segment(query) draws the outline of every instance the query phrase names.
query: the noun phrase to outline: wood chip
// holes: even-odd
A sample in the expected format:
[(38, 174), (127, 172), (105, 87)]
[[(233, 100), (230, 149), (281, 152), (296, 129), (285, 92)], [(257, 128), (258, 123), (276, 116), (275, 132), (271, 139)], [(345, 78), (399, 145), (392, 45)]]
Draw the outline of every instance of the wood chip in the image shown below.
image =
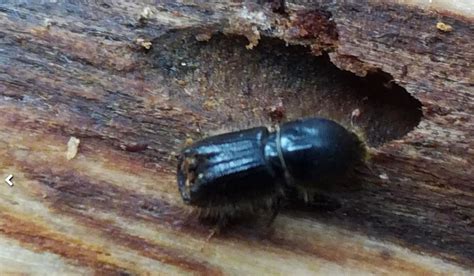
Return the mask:
[(66, 156), (67, 160), (69, 160), (73, 159), (76, 155), (78, 151), (78, 146), (79, 148), (80, 141), (78, 138), (74, 137), (70, 137), (70, 138), (67, 144), (67, 149)]
[(437, 29), (442, 31), (445, 32), (451, 32), (453, 29), (453, 27), (447, 24), (442, 22), (438, 22), (436, 25)]

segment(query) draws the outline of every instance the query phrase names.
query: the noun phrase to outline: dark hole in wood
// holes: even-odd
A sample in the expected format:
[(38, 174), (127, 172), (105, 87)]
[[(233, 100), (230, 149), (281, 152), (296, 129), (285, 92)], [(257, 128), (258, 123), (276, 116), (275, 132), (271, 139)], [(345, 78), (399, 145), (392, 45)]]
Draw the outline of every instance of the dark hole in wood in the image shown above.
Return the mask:
[(153, 41), (154, 49), (150, 52), (151, 74), (156, 70), (172, 84), (169, 92), (171, 97), (208, 116), (212, 124), (204, 125), (204, 132), (227, 131), (270, 123), (276, 120), (289, 120), (301, 117), (316, 116), (331, 118), (349, 127), (352, 125), (363, 130), (370, 145), (377, 146), (389, 140), (401, 138), (418, 124), (422, 115), (420, 102), (392, 81), (391, 75), (381, 72), (376, 72), (364, 77), (358, 77), (352, 73), (341, 70), (331, 63), (327, 55), (317, 57), (312, 55), (307, 47), (299, 46), (286, 46), (282, 40), (267, 38), (261, 39), (257, 47), (252, 50), (246, 49), (247, 40), (241, 37), (216, 34), (209, 41), (201, 42), (196, 40), (196, 32), (188, 31), (180, 31), (167, 34)]

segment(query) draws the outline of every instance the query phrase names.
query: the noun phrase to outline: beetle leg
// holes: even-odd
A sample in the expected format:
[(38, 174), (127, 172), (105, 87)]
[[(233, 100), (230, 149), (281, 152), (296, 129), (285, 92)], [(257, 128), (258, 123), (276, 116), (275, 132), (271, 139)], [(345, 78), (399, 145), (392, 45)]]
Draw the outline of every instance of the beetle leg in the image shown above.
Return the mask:
[(212, 229), (206, 239), (206, 242), (209, 242), (212, 237), (217, 233), (221, 230), (220, 229), (219, 230), (217, 226), (213, 228)]
[(281, 197), (277, 197), (273, 203), (271, 207), (272, 214), (267, 224), (267, 226), (270, 226), (274, 221), (277, 215), (278, 215), (281, 208), (281, 205), (282, 201)]

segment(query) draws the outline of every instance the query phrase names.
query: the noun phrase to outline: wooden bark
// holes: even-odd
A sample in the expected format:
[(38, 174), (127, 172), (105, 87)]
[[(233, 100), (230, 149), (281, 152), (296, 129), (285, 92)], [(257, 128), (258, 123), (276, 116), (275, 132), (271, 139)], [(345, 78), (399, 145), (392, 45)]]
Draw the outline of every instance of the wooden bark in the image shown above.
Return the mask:
[[(0, 3), (0, 171), (3, 178), (12, 173), (14, 186), (0, 185), (0, 269), (2, 273), (135, 274), (197, 273), (202, 274), (270, 274), (337, 273), (472, 274), (474, 254), (474, 113), (474, 34), (472, 16), (395, 3), (374, 1), (356, 3), (325, 1), (288, 2), (281, 8), (278, 2), (186, 2), (164, 1), (151, 4), (140, 1), (98, 1), (94, 4), (53, 2), (18, 1)], [(186, 143), (214, 133), (311, 115), (329, 117), (364, 134), (371, 151), (371, 169), (356, 188), (328, 192), (308, 205), (288, 204), (269, 229), (254, 221), (240, 223), (207, 240), (212, 228), (197, 221), (183, 204), (175, 183), (176, 155)], [(67, 155), (67, 143), (72, 136), (80, 140), (77, 154)]]

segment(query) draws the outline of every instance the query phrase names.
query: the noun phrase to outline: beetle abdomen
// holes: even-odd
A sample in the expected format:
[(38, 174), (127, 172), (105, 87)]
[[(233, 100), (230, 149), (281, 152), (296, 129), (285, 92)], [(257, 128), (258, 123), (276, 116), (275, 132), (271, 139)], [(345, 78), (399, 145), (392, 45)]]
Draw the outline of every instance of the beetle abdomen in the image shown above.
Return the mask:
[(233, 204), (243, 201), (248, 201), (274, 193), (274, 174), (264, 158), (263, 146), (268, 136), (268, 129), (260, 127), (237, 132), (224, 134), (207, 138), (184, 150), (181, 155), (178, 166), (178, 184), (184, 200), (191, 204), (204, 207)]

